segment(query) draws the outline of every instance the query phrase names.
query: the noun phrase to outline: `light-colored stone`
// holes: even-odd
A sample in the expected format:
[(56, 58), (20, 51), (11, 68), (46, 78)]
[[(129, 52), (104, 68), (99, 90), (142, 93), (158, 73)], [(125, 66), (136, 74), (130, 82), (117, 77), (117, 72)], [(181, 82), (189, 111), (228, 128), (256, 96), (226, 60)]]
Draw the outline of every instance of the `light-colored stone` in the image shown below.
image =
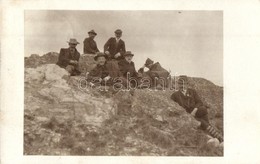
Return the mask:
[(208, 140), (207, 143), (209, 145), (214, 147), (218, 147), (219, 145), (220, 144), (218, 139), (216, 138), (212, 138)]

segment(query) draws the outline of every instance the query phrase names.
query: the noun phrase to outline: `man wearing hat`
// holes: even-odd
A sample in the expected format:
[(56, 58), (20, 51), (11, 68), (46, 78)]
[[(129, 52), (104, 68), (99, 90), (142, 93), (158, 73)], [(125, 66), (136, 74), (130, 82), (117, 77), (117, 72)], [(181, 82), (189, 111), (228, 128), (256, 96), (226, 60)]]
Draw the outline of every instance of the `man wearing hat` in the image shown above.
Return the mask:
[(84, 54), (95, 54), (100, 51), (98, 50), (97, 45), (94, 39), (97, 34), (94, 30), (92, 30), (88, 32), (89, 36), (89, 37), (85, 39), (83, 43), (84, 43), (84, 47), (83, 50)]
[[(93, 86), (93, 85), (97, 86), (104, 85), (110, 86), (118, 82), (111, 76), (111, 72), (109, 72), (109, 69), (106, 61), (107, 59), (107, 55), (103, 54), (105, 53), (98, 52), (94, 59), (97, 63), (96, 67), (93, 68), (90, 72), (87, 77), (87, 81)], [(126, 86), (126, 80), (120, 78), (121, 84), (122, 86)]]
[(125, 47), (125, 42), (121, 39), (122, 35), (122, 30), (118, 29), (115, 32), (115, 37), (111, 37), (105, 44), (104, 47), (104, 51), (107, 56), (108, 54), (109, 60), (112, 59), (120, 60), (124, 58), (123, 55), (126, 52)]
[(76, 39), (72, 38), (68, 41), (69, 47), (70, 48), (61, 48), (58, 59), (57, 65), (58, 65), (62, 68), (66, 69), (72, 76), (79, 75), (80, 73), (78, 66), (78, 62), (80, 57), (80, 53), (77, 51), (76, 47), (79, 43)]
[(110, 78), (106, 63), (107, 56), (104, 53), (98, 52), (96, 56), (95, 55), (94, 59), (97, 63), (97, 65), (92, 69), (88, 75), (87, 80), (92, 83), (94, 84), (97, 83), (103, 84), (105, 82), (111, 79), (111, 76)]
[(138, 85), (140, 81), (140, 77), (141, 77), (136, 71), (134, 61), (133, 63), (132, 59), (134, 55), (131, 51), (126, 51), (124, 55), (123, 54), (124, 58), (124, 59), (118, 62), (119, 67), (121, 74), (122, 77), (124, 78), (133, 85), (135, 86), (133, 87), (137, 87), (137, 85)]
[(193, 117), (200, 122), (200, 124), (199, 129), (200, 129), (207, 132), (212, 136), (215, 138), (217, 138), (221, 143), (223, 140), (223, 138), (221, 134), (215, 130), (215, 128), (210, 125), (209, 121), (207, 107), (202, 102), (200, 98), (194, 89), (188, 88), (188, 80), (187, 76), (183, 75), (178, 77), (178, 90), (171, 95), (171, 99), (176, 102), (186, 110), (186, 112), (190, 113)]
[[(149, 58), (148, 57), (143, 67), (142, 67), (137, 71), (140, 73), (145, 77), (151, 78), (150, 79), (152, 88), (153, 87), (160, 88), (162, 89), (168, 86), (168, 84), (169, 72), (161, 66), (159, 62), (154, 63), (154, 61)], [(144, 68), (147, 67), (149, 70), (146, 72), (144, 72)]]

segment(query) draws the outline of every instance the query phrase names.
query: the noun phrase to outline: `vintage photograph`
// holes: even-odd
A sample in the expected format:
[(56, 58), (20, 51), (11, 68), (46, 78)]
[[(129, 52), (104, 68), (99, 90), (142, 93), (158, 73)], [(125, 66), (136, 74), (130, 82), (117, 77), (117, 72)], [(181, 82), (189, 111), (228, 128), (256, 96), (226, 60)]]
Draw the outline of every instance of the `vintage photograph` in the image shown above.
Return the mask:
[(218, 156), (222, 157), (224, 148), (223, 73), (223, 11), (217, 10), (71, 10), (24, 10), (24, 122), (23, 155), (73, 156)]

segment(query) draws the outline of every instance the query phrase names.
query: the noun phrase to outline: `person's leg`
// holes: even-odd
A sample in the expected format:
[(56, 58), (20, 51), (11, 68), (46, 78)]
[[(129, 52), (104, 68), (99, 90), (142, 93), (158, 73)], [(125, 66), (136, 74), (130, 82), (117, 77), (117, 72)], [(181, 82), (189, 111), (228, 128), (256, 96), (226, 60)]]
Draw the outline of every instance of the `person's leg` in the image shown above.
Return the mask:
[(109, 60), (111, 61), (107, 61), (107, 68), (110, 76), (113, 78), (119, 77), (120, 73), (119, 66), (118, 65), (118, 61), (114, 60)]
[(208, 113), (207, 108), (203, 106), (199, 107), (195, 115), (195, 119), (196, 119), (200, 122), (201, 122), (200, 128), (203, 130), (207, 130), (206, 129), (210, 123), (209, 124)]
[(199, 107), (195, 115), (195, 117), (197, 120), (201, 122), (200, 129), (201, 129), (209, 133), (212, 137), (216, 138), (221, 142), (223, 142), (223, 138), (221, 134), (212, 126), (210, 125), (208, 116), (208, 112), (206, 107), (202, 106), (203, 107)]

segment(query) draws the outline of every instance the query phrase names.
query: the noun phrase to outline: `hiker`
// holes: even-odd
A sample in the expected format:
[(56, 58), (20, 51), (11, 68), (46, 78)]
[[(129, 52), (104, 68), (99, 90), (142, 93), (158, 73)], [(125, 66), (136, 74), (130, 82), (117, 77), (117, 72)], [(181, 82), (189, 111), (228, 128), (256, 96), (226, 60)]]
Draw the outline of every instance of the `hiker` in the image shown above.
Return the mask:
[(104, 47), (104, 51), (107, 56), (108, 54), (109, 60), (114, 59), (119, 60), (123, 59), (123, 54), (126, 52), (125, 47), (125, 42), (121, 39), (122, 35), (122, 30), (118, 29), (113, 33), (115, 33), (115, 37), (111, 37), (105, 44)]
[[(148, 57), (144, 65), (137, 71), (143, 75), (143, 77), (147, 77), (150, 78), (151, 83), (151, 87), (156, 87), (158, 89), (163, 89), (168, 86), (168, 84), (169, 72), (161, 66), (159, 62), (154, 63), (154, 61), (149, 58)], [(144, 69), (146, 66), (149, 70), (145, 72), (144, 73)]]
[(72, 76), (78, 75), (80, 74), (78, 60), (79, 62), (80, 54), (76, 48), (77, 44), (79, 44), (79, 43), (76, 39), (72, 38), (68, 41), (69, 47), (70, 48), (61, 48), (58, 59), (57, 65), (58, 65), (62, 68), (66, 69), (70, 74)]
[(177, 82), (178, 82), (179, 89), (171, 95), (171, 99), (176, 102), (186, 110), (186, 112), (190, 113), (193, 117), (200, 122), (200, 126), (198, 128), (209, 133), (212, 137), (216, 138), (221, 142), (223, 142), (223, 138), (221, 134), (215, 130), (216, 129), (212, 127), (209, 122), (207, 107), (203, 104), (195, 90), (187, 87), (188, 83), (188, 79), (187, 76), (183, 76), (180, 76)]
[(118, 29), (115, 32), (115, 37), (112, 37), (105, 43), (104, 48), (104, 52), (108, 57), (108, 61), (107, 63), (109, 67), (109, 72), (111, 72), (111, 76), (114, 78), (119, 77), (120, 75), (120, 73), (118, 65), (118, 61), (122, 60), (124, 58), (123, 55), (124, 54), (126, 50), (125, 49), (125, 43), (121, 38), (122, 34), (122, 30)]
[(123, 60), (122, 60), (118, 63), (121, 74), (121, 76), (133, 85), (133, 87), (137, 87), (140, 81), (141, 75), (136, 71), (134, 61), (133, 63), (132, 59), (134, 55), (131, 51), (126, 51), (124, 55), (123, 54), (124, 58)]
[[(94, 59), (97, 63), (96, 67), (93, 68), (88, 75), (87, 80), (92, 85), (103, 85), (110, 86), (116, 83), (117, 81), (109, 75), (112, 74), (109, 71), (108, 66), (106, 61), (107, 59), (107, 55), (103, 54), (105, 53), (98, 52)], [(126, 81), (122, 79), (119, 79), (123, 82), (121, 82), (122, 86), (126, 86)]]
[(83, 43), (84, 43), (84, 47), (83, 50), (84, 54), (95, 54), (100, 51), (99, 50), (97, 47), (97, 45), (94, 39), (96, 37), (97, 33), (93, 30), (92, 30), (88, 32), (89, 36), (89, 37), (85, 39)]

